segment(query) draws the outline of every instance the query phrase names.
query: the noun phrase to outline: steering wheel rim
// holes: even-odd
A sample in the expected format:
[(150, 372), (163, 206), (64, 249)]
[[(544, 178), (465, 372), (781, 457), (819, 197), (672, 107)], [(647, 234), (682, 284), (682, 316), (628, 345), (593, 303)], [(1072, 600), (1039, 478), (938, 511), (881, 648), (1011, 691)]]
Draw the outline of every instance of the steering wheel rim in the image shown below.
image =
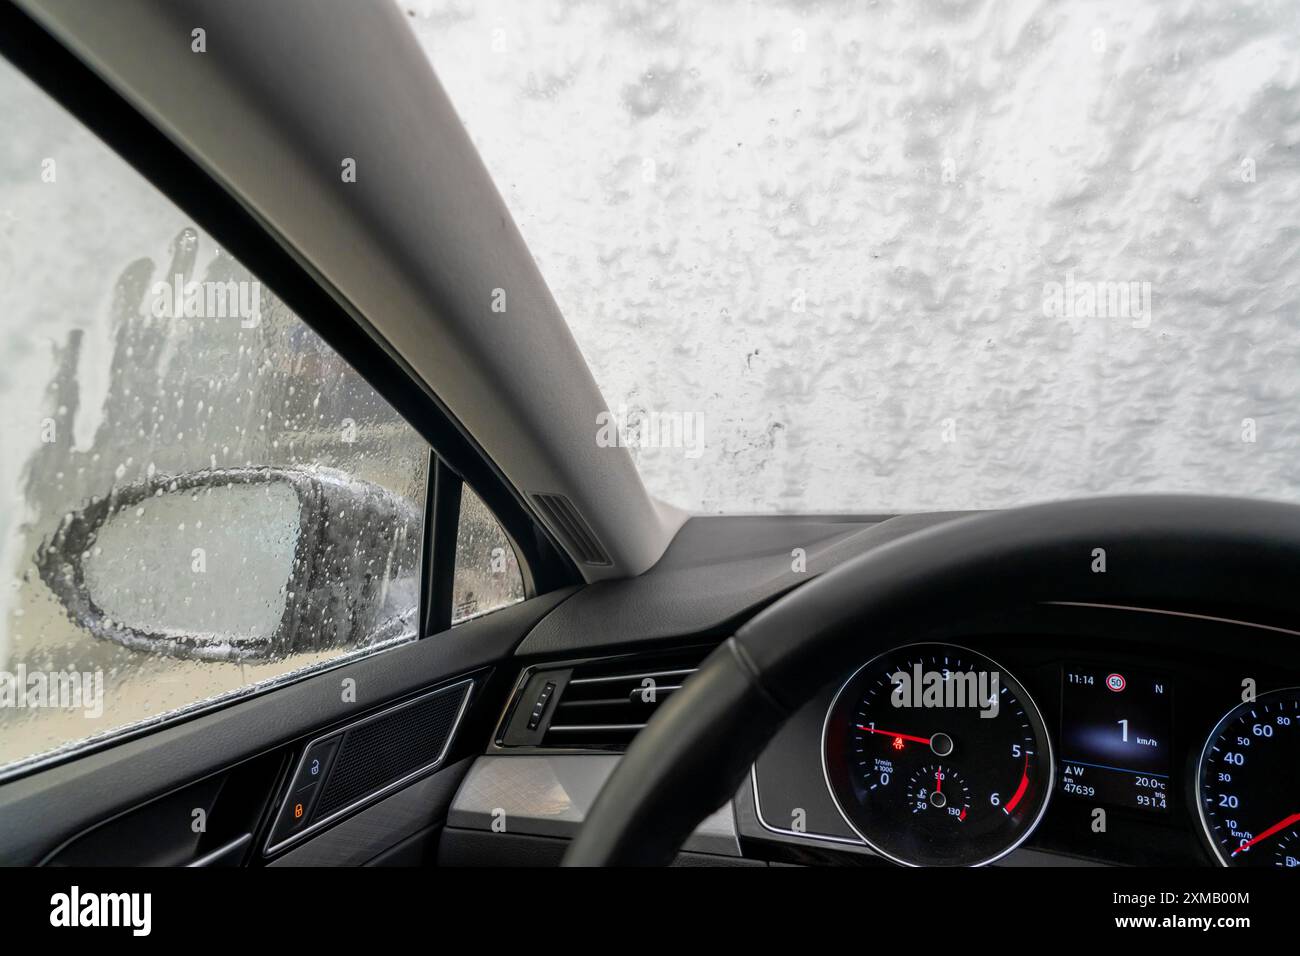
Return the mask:
[(734, 796), (754, 760), (787, 718), (828, 683), (871, 655), (861, 639), (864, 633), (889, 634), (888, 644), (900, 644), (927, 629), (1000, 608), (1059, 601), (1159, 609), (1225, 610), (1248, 607), (1257, 622), (1293, 623), (1300, 601), (1291, 595), (1300, 576), (1300, 507), (1277, 502), (1214, 497), (1173, 495), (1096, 498), (1037, 505), (961, 518), (891, 541), (793, 589), (743, 626), (709, 656), (682, 690), (670, 697), (636, 738), (605, 784), (563, 861), (566, 866), (658, 865), (667, 864), (698, 823)]

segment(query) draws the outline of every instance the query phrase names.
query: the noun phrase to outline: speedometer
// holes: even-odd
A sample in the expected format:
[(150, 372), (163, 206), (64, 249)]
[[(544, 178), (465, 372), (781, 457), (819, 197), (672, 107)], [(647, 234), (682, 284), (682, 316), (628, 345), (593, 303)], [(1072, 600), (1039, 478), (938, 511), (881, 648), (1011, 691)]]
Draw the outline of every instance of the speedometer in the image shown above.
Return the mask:
[(911, 865), (980, 865), (994, 861), (1019, 845), (1040, 821), (1052, 789), (1053, 764), (1050, 744), (1040, 712), (1018, 681), (989, 658), (967, 649), (945, 644), (915, 644), (896, 649), (867, 662), (841, 687), (828, 712), (823, 731), (823, 763), (830, 792), (847, 822), (873, 850), (895, 862)]
[(1224, 865), (1300, 867), (1300, 763), (1300, 687), (1266, 693), (1233, 709), (1220, 720), (1205, 743), (1198, 771), (1197, 788), (1200, 817), (1215, 854)]

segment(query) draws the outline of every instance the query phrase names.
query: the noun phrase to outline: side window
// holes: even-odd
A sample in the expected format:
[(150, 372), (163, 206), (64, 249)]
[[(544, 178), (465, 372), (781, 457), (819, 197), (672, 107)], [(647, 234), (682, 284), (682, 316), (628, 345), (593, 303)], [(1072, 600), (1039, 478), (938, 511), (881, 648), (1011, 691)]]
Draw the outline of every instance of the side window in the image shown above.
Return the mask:
[(237, 261), (30, 82), (0, 59), (0, 110), (10, 131), (0, 152), (0, 396), (4, 449), (0, 462), (0, 769), (417, 637), (422, 517), (429, 447), (354, 370)]
[(521, 601), (525, 598), (523, 581), (517, 558), (510, 541), (494, 515), (469, 486), (465, 485), (462, 490), (457, 536), (453, 590), (452, 621), (453, 625)]

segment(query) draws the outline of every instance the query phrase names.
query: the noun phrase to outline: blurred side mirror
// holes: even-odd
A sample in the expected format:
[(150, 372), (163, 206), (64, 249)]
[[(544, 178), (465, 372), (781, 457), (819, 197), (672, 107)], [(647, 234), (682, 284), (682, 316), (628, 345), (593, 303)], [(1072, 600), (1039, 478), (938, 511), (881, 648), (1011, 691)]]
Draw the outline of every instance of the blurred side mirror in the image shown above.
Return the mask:
[(36, 552), (38, 572), (77, 623), (99, 638), (153, 653), (204, 660), (261, 660), (338, 647), (364, 647), (413, 634), (417, 617), (421, 514), (406, 501), (381, 487), (332, 472), (265, 468), (207, 470), (129, 485), (70, 514)]

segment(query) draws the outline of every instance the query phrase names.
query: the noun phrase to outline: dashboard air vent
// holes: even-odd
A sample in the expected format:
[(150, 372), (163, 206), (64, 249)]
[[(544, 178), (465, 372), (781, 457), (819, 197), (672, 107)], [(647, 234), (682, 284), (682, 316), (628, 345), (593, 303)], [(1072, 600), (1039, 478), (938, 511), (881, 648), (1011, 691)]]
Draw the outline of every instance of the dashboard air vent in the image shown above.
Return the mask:
[(668, 653), (619, 657), (567, 665), (557, 664), (532, 669), (523, 681), (497, 739), (502, 747), (528, 746), (549, 749), (623, 751), (663, 703), (680, 690), (712, 648), (699, 646)]

